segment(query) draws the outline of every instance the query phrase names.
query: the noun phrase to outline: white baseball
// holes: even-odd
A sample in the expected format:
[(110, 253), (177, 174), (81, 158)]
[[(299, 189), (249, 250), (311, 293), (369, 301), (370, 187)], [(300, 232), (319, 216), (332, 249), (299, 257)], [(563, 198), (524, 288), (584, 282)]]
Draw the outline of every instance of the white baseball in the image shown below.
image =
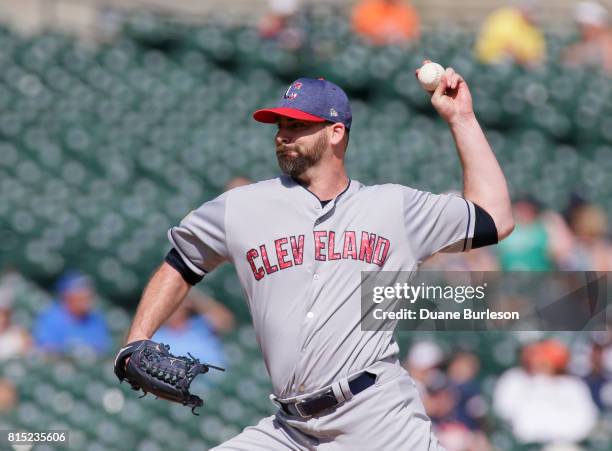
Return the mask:
[(419, 71), (418, 75), (418, 79), (423, 89), (429, 92), (433, 92), (437, 87), (445, 70), (440, 64), (431, 62), (422, 66)]

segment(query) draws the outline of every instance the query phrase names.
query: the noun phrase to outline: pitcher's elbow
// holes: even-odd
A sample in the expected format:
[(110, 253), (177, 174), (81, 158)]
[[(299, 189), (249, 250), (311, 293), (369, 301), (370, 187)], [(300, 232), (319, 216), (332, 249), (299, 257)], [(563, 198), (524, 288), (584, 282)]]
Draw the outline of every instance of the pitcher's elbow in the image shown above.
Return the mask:
[(498, 240), (501, 241), (507, 237), (511, 234), (515, 227), (515, 223), (511, 214), (508, 218), (506, 218), (497, 225), (498, 231)]

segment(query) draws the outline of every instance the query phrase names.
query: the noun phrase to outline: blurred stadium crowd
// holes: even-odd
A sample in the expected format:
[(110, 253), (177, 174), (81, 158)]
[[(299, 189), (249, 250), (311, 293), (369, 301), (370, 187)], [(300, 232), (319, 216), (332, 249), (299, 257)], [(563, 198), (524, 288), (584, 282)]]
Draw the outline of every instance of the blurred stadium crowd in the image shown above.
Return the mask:
[[(270, 131), (249, 121), (252, 110), (273, 103), (289, 81), (300, 75), (323, 76), (345, 87), (352, 98), (355, 119), (348, 159), (350, 176), (365, 183), (396, 182), (436, 192), (459, 190), (461, 178), (450, 134), (434, 115), (427, 96), (414, 79), (413, 71), (426, 58), (454, 67), (470, 83), (478, 115), (506, 173), (515, 202), (516, 230), (496, 248), (431, 258), (426, 267), (447, 270), (549, 271), (554, 270), (609, 271), (612, 267), (609, 216), (612, 206), (612, 34), (608, 10), (594, 1), (576, 3), (575, 28), (560, 36), (539, 28), (534, 13), (535, 1), (494, 10), (478, 30), (462, 30), (450, 25), (423, 32), (417, 9), (402, 0), (366, 0), (357, 2), (349, 17), (329, 7), (313, 12), (294, 0), (273, 0), (269, 13), (257, 27), (217, 23), (187, 24), (148, 12), (111, 21), (108, 14), (100, 19), (108, 38), (94, 46), (53, 30), (26, 37), (6, 26), (0, 29), (0, 232), (0, 262), (6, 270), (0, 285), (0, 429), (65, 427), (77, 431), (72, 439), (74, 449), (206, 449), (274, 410), (266, 398), (270, 388), (236, 277), (227, 265), (210, 275), (154, 337), (179, 354), (190, 352), (205, 362), (229, 366), (229, 373), (200, 384), (206, 402), (200, 419), (191, 418), (178, 406), (151, 400), (136, 401), (132, 393), (115, 383), (111, 361), (129, 324), (128, 307), (133, 307), (147, 278), (168, 250), (164, 232), (195, 206), (229, 188), (277, 174)], [(500, 449), (609, 450), (612, 445), (612, 333), (441, 333), (398, 334), (406, 368), (412, 373), (443, 442), (450, 451)]]

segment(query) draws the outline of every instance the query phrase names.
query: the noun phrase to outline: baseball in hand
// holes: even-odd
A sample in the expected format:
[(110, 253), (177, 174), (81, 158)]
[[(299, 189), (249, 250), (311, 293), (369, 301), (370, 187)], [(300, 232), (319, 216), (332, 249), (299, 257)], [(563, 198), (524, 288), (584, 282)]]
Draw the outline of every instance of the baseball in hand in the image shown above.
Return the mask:
[(429, 92), (433, 92), (437, 87), (445, 71), (443, 67), (437, 63), (431, 62), (423, 65), (420, 69), (418, 75), (418, 79), (423, 89)]

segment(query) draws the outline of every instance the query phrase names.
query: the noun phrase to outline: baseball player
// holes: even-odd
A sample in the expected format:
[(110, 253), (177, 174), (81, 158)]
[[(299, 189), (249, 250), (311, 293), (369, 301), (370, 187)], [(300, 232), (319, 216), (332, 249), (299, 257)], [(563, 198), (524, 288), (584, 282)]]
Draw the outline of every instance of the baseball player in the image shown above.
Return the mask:
[(344, 163), (349, 141), (352, 115), (348, 98), (341, 88), (324, 79), (301, 78), (289, 86), (277, 107), (254, 112), (254, 120), (278, 126), (275, 141), (276, 155), (282, 176), (233, 189), (195, 209), (167, 233), (173, 247), (145, 289), (127, 341), (148, 340), (185, 297), (190, 288), (223, 262), (233, 262), (246, 295), (257, 338), (274, 388), (270, 398), (279, 410), (215, 449), (222, 450), (441, 450), (411, 378), (398, 362), (398, 347), (390, 331), (366, 332), (360, 329), (360, 271), (413, 271), (426, 258), (440, 251), (459, 252), (496, 243), (514, 228), (508, 191), (503, 173), (474, 115), (469, 87), (460, 75), (449, 67), (431, 98), (434, 107), (451, 129), (463, 170), (463, 196), (436, 195), (396, 184), (366, 186), (348, 177)]

